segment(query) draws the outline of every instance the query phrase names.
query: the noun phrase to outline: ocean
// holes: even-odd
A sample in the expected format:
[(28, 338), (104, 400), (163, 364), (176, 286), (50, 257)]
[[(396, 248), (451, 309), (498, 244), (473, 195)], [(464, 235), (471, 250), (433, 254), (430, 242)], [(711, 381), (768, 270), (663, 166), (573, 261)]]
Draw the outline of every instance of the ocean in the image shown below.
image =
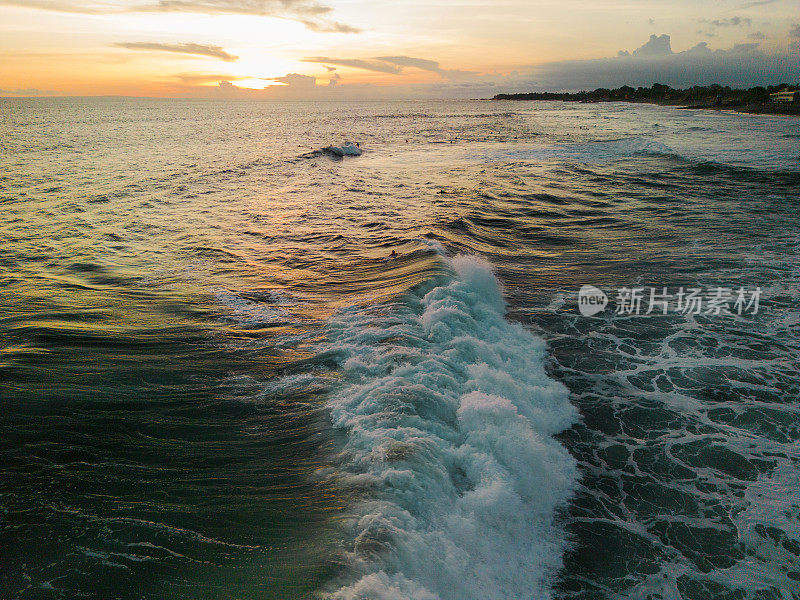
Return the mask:
[[(761, 599), (800, 599), (800, 119), (642, 105), (483, 101), (453, 102), (290, 103), (114, 98), (0, 99), (0, 598), (179, 599)], [(349, 140), (361, 144), (363, 156), (336, 158), (314, 150)], [(582, 287), (602, 302), (587, 311)], [(691, 289), (705, 305), (683, 303)]]

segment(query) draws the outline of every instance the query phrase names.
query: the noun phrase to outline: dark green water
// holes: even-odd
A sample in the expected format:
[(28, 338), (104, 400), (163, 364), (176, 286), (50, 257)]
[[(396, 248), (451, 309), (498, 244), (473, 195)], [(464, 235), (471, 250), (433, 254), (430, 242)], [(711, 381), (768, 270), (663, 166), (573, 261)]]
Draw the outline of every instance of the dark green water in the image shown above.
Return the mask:
[[(286, 104), (186, 101), (41, 99), (0, 103), (0, 287), (0, 595), (4, 598), (304, 598), (318, 593), (340, 598), (796, 598), (800, 579), (798, 264), (800, 180), (797, 120), (640, 106), (509, 103)], [(613, 315), (615, 289), (634, 286), (762, 288), (761, 310), (743, 318), (709, 315)], [(607, 290), (613, 306), (591, 319), (577, 312), (577, 290), (586, 283)], [(365, 155), (340, 161), (307, 152), (348, 138), (360, 141)]]

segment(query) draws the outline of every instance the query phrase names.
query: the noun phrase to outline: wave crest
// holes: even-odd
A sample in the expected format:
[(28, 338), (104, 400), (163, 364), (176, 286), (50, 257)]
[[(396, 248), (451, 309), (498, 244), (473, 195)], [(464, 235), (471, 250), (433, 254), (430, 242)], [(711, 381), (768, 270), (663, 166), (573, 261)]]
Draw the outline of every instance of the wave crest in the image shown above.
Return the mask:
[(352, 544), (347, 549), (349, 574), (329, 596), (336, 599), (375, 598), (441, 599), (549, 597), (550, 580), (560, 566), (566, 539), (554, 516), (570, 495), (578, 478), (574, 460), (552, 436), (570, 426), (577, 417), (565, 388), (545, 375), (545, 344), (517, 323), (507, 322), (501, 289), (488, 264), (471, 256), (451, 259), (452, 276), (392, 307), (356, 308), (337, 317), (331, 325), (330, 350), (340, 354), (343, 381), (328, 403), (335, 426), (346, 431), (337, 474), (344, 484), (363, 491), (365, 499), (356, 506), (350, 523)]

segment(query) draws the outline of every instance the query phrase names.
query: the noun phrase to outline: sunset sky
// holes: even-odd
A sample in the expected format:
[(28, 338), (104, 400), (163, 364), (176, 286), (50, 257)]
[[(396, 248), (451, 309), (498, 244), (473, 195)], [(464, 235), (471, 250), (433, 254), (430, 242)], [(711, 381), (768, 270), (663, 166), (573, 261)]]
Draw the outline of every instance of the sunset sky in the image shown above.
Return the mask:
[(585, 0), (412, 0), (400, 2), (373, 0), (0, 0), (0, 95), (114, 95), (200, 97), (349, 98), (481, 97), (504, 91), (575, 89), (660, 82), (675, 85), (719, 83), (742, 86), (797, 80), (800, 75), (800, 11), (796, 0), (735, 1), (719, 0), (616, 0), (604, 3)]

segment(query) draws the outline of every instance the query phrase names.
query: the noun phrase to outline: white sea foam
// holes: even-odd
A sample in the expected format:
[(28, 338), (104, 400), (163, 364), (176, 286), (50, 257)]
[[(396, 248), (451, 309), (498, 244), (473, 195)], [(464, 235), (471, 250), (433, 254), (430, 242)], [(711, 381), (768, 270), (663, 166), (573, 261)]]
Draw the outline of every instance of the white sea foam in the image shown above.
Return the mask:
[(338, 599), (493, 599), (550, 597), (551, 578), (560, 567), (566, 539), (555, 517), (576, 486), (577, 472), (574, 460), (552, 436), (570, 426), (577, 418), (565, 388), (545, 375), (545, 344), (518, 324), (506, 321), (502, 291), (488, 264), (473, 257), (451, 259), (452, 278), (395, 306), (350, 310), (332, 321), (329, 351), (338, 353), (343, 365), (341, 386), (330, 396), (329, 407), (335, 426), (345, 432), (337, 475), (343, 484), (358, 489), (363, 499), (353, 510), (348, 550), (349, 574), (329, 596)]

